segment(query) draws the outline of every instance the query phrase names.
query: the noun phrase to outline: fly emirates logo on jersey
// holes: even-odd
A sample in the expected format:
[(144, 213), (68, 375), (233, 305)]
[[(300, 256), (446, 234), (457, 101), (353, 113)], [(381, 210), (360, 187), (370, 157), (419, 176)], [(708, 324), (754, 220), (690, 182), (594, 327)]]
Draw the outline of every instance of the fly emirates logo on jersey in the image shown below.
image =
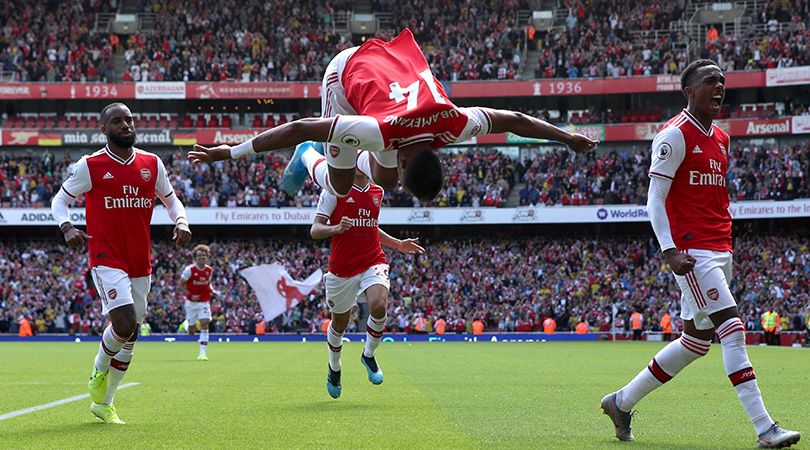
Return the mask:
[(139, 188), (134, 186), (122, 185), (124, 198), (119, 197), (105, 196), (104, 199), (104, 207), (107, 209), (142, 208), (153, 208), (153, 198), (138, 197)]
[(371, 216), (373, 211), (361, 208), (357, 210), (360, 217), (351, 219), (352, 223), (352, 227), (378, 227), (378, 219)]
[(722, 170), (721, 162), (709, 158), (709, 169), (710, 173), (703, 173), (700, 171), (693, 170), (689, 172), (689, 184), (699, 186), (726, 186), (726, 179)]

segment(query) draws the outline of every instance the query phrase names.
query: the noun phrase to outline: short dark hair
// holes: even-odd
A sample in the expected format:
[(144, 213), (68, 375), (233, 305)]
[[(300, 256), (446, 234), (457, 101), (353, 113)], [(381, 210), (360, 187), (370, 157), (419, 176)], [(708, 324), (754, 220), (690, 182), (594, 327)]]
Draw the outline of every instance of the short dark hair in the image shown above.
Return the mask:
[(401, 182), (405, 190), (417, 197), (424, 207), (426, 206), (437, 197), (443, 186), (444, 175), (441, 162), (435, 152), (431, 148), (427, 148), (422, 151), (410, 159), (402, 171)]
[(681, 80), (681, 89), (686, 97), (685, 88), (693, 83), (695, 73), (699, 68), (707, 66), (715, 66), (719, 67), (718, 63), (712, 60), (708, 59), (698, 59), (689, 64), (683, 72), (682, 72), (680, 80)]
[(115, 102), (110, 104), (109, 104), (102, 109), (100, 116), (102, 124), (106, 124), (110, 113), (110, 110), (115, 107), (121, 107), (128, 108), (127, 105), (121, 102)]

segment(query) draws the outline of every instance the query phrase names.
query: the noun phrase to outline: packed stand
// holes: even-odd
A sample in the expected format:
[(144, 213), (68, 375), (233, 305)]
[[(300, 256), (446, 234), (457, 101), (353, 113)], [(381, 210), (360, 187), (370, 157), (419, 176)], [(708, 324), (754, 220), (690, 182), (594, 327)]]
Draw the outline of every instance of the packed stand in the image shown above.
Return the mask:
[[(439, 79), (452, 81), (467, 80), (513, 80), (520, 69), (520, 59), (525, 40), (525, 31), (517, 25), (518, 11), (532, 9), (527, 0), (512, 0), (493, 2), (477, 0), (465, 2), (404, 2), (392, 0), (385, 0), (375, 3), (376, 12), (390, 12), (394, 31), (409, 28), (413, 33), (428, 61), (434, 75)], [(377, 35), (385, 41), (392, 37), (383, 31)]]
[[(603, 148), (595, 152), (575, 155), (564, 149), (546, 151), (515, 161), (495, 149), (478, 148), (440, 153), (446, 175), (444, 188), (429, 207), (504, 207), (512, 188), (518, 189), (518, 206), (537, 206), (613, 204), (646, 204), (650, 150), (643, 145), (623, 149)], [(308, 179), (300, 192), (291, 197), (280, 188), (283, 172), (289, 156), (283, 153), (269, 153), (235, 161), (192, 165), (182, 151), (161, 152), (172, 185), (186, 205), (192, 207), (291, 207), (312, 208), (317, 206), (320, 188)], [(727, 182), (732, 202), (751, 200), (789, 200), (810, 198), (807, 176), (810, 171), (810, 141), (779, 146), (775, 144), (757, 145), (747, 141), (734, 141), (730, 153)], [(68, 176), (74, 162), (66, 151), (61, 158), (46, 150), (42, 152), (18, 152), (0, 151), (0, 208), (48, 207), (52, 196)], [(400, 187), (385, 195), (384, 207), (407, 207), (424, 206)], [(80, 196), (73, 205), (84, 206), (84, 197)]]
[[(388, 332), (409, 332), (417, 313), (432, 322), (443, 316), (452, 332), (469, 332), (473, 320), (482, 319), (488, 331), (539, 331), (545, 317), (555, 318), (558, 331), (572, 331), (579, 321), (586, 321), (590, 330), (613, 331), (612, 311), (615, 304), (618, 311), (616, 324), (620, 331), (630, 312), (638, 310), (644, 314), (647, 330), (657, 330), (659, 317), (666, 311), (678, 322), (679, 288), (660, 254), (654, 237), (560, 238), (538, 237), (511, 239), (461, 238), (421, 242), (426, 249), (425, 255), (407, 255), (386, 249), (391, 278), (391, 292), (388, 305)], [(22, 315), (28, 319), (36, 333), (100, 334), (104, 325), (100, 303), (89, 276), (86, 249), (69, 249), (62, 241), (0, 242), (0, 333), (13, 332)], [(748, 331), (760, 330), (762, 309), (773, 304), (784, 320), (783, 329), (800, 331), (806, 326), (810, 304), (810, 241), (804, 233), (764, 234), (736, 226), (734, 275), (730, 284)], [(227, 241), (210, 243), (214, 290), (212, 332), (250, 333), (261, 318), (255, 295), (238, 271), (256, 264), (280, 261), (294, 279), (303, 279), (319, 268), (328, 268), (329, 242), (294, 238), (281, 240)], [(147, 320), (153, 332), (177, 332), (184, 319), (183, 301), (176, 287), (182, 268), (192, 261), (189, 248), (176, 250), (170, 242), (153, 243), (153, 276)], [(329, 316), (322, 284), (299, 305), (269, 323), (269, 332), (320, 333), (323, 320)], [(355, 314), (349, 329), (362, 331)]]
[[(174, 188), (187, 207), (288, 207), (315, 208), (321, 189), (308, 178), (300, 192), (293, 196), (287, 195), (281, 187), (283, 171), (288, 162), (289, 153), (271, 152), (237, 160), (195, 165), (190, 162), (183, 151), (160, 152)], [(496, 150), (479, 148), (459, 153), (444, 153), (440, 156), (445, 161), (446, 182), (440, 197), (429, 205), (440, 207), (475, 206), (502, 207), (514, 182), (514, 167), (510, 158)], [(44, 152), (0, 152), (0, 207), (48, 207), (52, 196), (69, 175), (75, 162), (66, 151), (60, 159), (46, 149)], [(404, 207), (419, 206), (418, 200), (400, 187), (386, 194), (386, 205)], [(85, 197), (81, 196), (72, 205), (83, 206)]]
[(337, 11), (351, 9), (352, 3), (344, 0), (331, 0), (324, 2), (309, 0), (300, 1), (280, 0), (269, 2), (252, 0), (245, 3), (233, 1), (222, 2), (208, 1), (192, 2), (145, 0), (139, 4), (139, 11), (157, 14), (157, 20), (154, 33), (132, 35), (127, 42), (125, 54), (129, 69), (124, 75), (124, 81), (308, 81), (320, 81), (327, 64), (337, 52), (352, 45), (344, 37), (332, 33), (332, 16)]
[(76, 0), (68, 2), (24, 0), (4, 3), (4, 7), (0, 9), (0, 63), (4, 72), (12, 72), (14, 81), (21, 82), (113, 82), (115, 75), (112, 55), (115, 49), (108, 33), (97, 33), (93, 31), (97, 13), (115, 13), (115, 1), (97, 0)]
[[(568, 14), (565, 20), (565, 29), (561, 32), (539, 31), (530, 44), (542, 52), (538, 60), (530, 62), (535, 65), (535, 78), (595, 78), (668, 74), (679, 75), (688, 63), (687, 45), (691, 39), (682, 32), (670, 30), (670, 22), (688, 20), (682, 2), (657, 2), (653, 0), (626, 2), (617, 0), (595, 1), (566, 0)], [(699, 56), (716, 60), (724, 71), (763, 70), (770, 68), (809, 65), (810, 57), (805, 50), (810, 36), (802, 18), (808, 14), (806, 2), (793, 1), (789, 2), (773, 2), (749, 13), (752, 22), (741, 36), (723, 34), (711, 27)], [(768, 34), (757, 36), (757, 25), (768, 24)], [(780, 23), (789, 24), (781, 28)]]
[[(649, 151), (647, 147), (639, 146), (621, 150), (609, 150), (576, 155), (564, 150), (539, 153), (516, 164), (518, 175), (525, 184), (519, 191), (520, 206), (538, 206), (608, 204), (646, 204), (648, 187)], [(727, 182), (731, 201), (762, 200), (789, 200), (810, 198), (807, 176), (810, 171), (810, 142), (795, 143), (791, 145), (757, 145), (738, 141), (733, 144), (729, 159)]]

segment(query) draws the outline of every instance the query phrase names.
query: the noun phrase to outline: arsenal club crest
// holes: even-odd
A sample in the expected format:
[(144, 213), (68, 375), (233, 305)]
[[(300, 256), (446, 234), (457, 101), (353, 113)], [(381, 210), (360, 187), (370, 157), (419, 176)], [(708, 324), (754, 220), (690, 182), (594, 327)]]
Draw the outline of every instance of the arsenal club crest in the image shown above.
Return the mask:
[(108, 295), (110, 299), (114, 300), (117, 296), (117, 291), (114, 289), (112, 289), (108, 291)]
[(716, 301), (718, 299), (719, 295), (719, 293), (717, 289), (715, 288), (713, 288), (707, 291), (708, 298), (709, 297), (712, 301)]
[(144, 181), (149, 181), (151, 178), (151, 172), (150, 170), (146, 168), (142, 168), (140, 172), (142, 177)]
[(335, 158), (339, 155), (340, 151), (340, 148), (336, 145), (329, 145), (329, 149), (330, 155), (334, 158)]
[(379, 203), (380, 201), (378, 197), (374, 196), (373, 198), (372, 196), (372, 200), (375, 206), (379, 206)]

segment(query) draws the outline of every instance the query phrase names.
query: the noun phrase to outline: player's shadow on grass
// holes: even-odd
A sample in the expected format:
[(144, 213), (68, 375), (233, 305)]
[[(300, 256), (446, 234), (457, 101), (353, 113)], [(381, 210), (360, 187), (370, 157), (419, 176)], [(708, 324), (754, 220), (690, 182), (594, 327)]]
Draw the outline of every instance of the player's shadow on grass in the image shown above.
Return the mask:
[(604, 443), (600, 448), (608, 449), (627, 450), (631, 445), (633, 450), (749, 450), (757, 445), (755, 441), (752, 445), (735, 447), (730, 445), (717, 446), (709, 444), (705, 445), (693, 445), (674, 443), (670, 440), (665, 441), (659, 440), (642, 438), (641, 442), (638, 438), (634, 442), (630, 443), (618, 441), (617, 439), (613, 439)]
[(280, 410), (287, 410), (299, 413), (303, 411), (320, 413), (331, 408), (343, 410), (366, 411), (376, 411), (380, 407), (371, 401), (366, 402), (361, 400), (355, 401), (328, 398), (321, 401), (317, 400), (312, 402), (303, 402), (292, 405), (276, 408)]

